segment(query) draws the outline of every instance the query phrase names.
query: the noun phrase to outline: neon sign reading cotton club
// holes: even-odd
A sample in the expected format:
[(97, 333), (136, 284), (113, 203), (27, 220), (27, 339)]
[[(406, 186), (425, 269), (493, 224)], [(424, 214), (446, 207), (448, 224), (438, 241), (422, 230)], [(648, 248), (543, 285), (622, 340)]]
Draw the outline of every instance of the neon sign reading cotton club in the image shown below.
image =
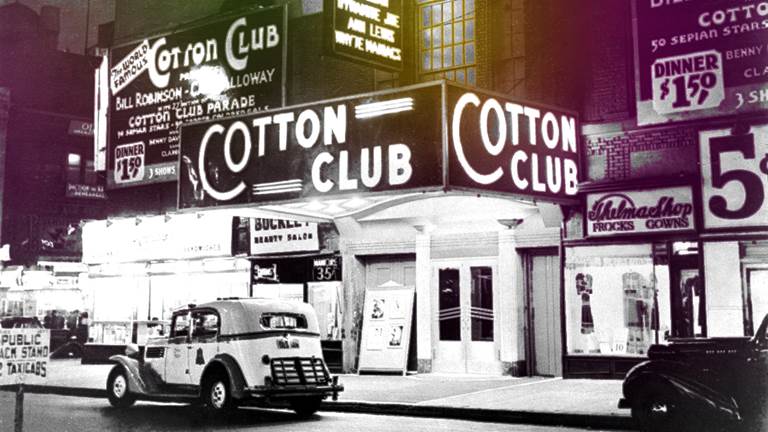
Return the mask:
[(510, 101), (438, 82), (390, 91), (363, 95), (210, 122), (182, 126), (179, 191), (179, 206), (183, 208), (365, 193), (369, 192), (464, 189), (499, 192), (556, 201), (573, 200), (578, 179), (576, 131), (579, 127), (574, 116), (548, 108)]
[(451, 113), (450, 132), (451, 147), (450, 185), (472, 188), (490, 189), (495, 191), (554, 198), (566, 198), (576, 195), (578, 176), (577, 149), (577, 124), (575, 116), (549, 109), (485, 96), (474, 92), (462, 92), (456, 99)]

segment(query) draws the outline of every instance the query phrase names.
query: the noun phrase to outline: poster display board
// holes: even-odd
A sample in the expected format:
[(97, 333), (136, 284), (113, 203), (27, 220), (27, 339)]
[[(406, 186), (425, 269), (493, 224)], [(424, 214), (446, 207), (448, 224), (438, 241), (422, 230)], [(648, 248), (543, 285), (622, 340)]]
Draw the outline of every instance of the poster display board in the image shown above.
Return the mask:
[(17, 328), (19, 329), (0, 329), (0, 385), (25, 384), (44, 384), (48, 374), (48, 367), (50, 351), (50, 330), (44, 329)]
[(637, 103), (638, 124), (645, 125), (662, 123), (672, 120), (682, 120), (745, 113), (768, 108), (768, 3), (761, 0), (699, 0), (695, 1), (635, 0), (635, 24)]
[(705, 229), (713, 229), (739, 227), (764, 227), (768, 218), (768, 123), (751, 127), (742, 131), (735, 131), (729, 128), (701, 131), (699, 135), (699, 149), (702, 186), (703, 220)]
[(403, 32), (402, 28), (403, 0), (360, 1), (356, 0), (324, 0), (323, 10), (325, 15), (324, 36), (326, 47), (332, 54), (373, 67), (393, 71), (403, 70), (402, 52), (403, 48)]
[(287, 19), (284, 5), (217, 21), (183, 31), (114, 48), (111, 55), (109, 75), (109, 112), (108, 187), (115, 188), (176, 180), (179, 149), (178, 126), (183, 123), (220, 118), (284, 106), (284, 81)]
[(391, 281), (376, 287), (371, 287), (366, 289), (363, 313), (363, 321), (359, 365), (359, 371), (384, 372), (397, 372), (406, 373), (410, 338), (414, 295), (414, 287), (401, 285)]

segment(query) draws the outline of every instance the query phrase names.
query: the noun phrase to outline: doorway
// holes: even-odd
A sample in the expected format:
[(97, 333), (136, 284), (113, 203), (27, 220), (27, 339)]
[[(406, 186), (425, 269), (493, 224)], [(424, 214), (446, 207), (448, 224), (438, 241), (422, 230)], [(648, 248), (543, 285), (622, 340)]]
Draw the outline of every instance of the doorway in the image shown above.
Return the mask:
[(743, 271), (744, 273), (743, 279), (746, 283), (744, 296), (745, 300), (745, 318), (746, 334), (752, 336), (757, 329), (768, 312), (768, 266), (751, 264), (744, 267)]
[(696, 242), (672, 242), (671, 246), (670, 267), (670, 280), (673, 324), (671, 337), (685, 338), (706, 336), (706, 305), (704, 287), (700, 277), (698, 247)]
[(556, 248), (527, 251), (524, 255), (525, 275), (525, 302), (526, 336), (525, 345), (528, 375), (555, 376), (562, 376), (562, 342), (560, 288), (560, 259)]
[(432, 285), (433, 289), (433, 304), (437, 305), (434, 326), (436, 330), (436, 349), (433, 368), (434, 372), (482, 374), (498, 375), (501, 369), (496, 350), (495, 312), (497, 308), (497, 266), (493, 260), (443, 262), (433, 265)]

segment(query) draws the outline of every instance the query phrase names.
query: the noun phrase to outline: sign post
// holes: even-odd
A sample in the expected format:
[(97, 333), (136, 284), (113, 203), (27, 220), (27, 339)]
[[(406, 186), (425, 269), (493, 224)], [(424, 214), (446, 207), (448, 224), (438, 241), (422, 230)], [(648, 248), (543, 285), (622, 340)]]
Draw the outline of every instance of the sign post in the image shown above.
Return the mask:
[(0, 385), (17, 384), (16, 393), (16, 402), (14, 420), (14, 431), (19, 432), (23, 431), (24, 389), (24, 383), (42, 383), (46, 380), (50, 349), (50, 334), (48, 329), (6, 329), (0, 331)]

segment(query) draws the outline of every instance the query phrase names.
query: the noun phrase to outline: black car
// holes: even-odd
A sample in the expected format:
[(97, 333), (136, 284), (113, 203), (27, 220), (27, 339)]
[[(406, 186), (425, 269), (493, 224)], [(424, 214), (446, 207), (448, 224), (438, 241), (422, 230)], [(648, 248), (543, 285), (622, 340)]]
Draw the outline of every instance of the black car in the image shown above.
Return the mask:
[(768, 321), (767, 314), (754, 337), (680, 339), (674, 340), (668, 345), (653, 345), (648, 352), (649, 360), (642, 362), (629, 371), (623, 383), (623, 398), (619, 402), (619, 408), (631, 408), (633, 417), (643, 431), (671, 431), (692, 430), (701, 431), (742, 429), (768, 432), (768, 351), (768, 339), (765, 334)]
[(13, 317), (8, 317), (0, 319), (0, 328), (44, 328), (37, 317), (21, 317), (15, 316)]

